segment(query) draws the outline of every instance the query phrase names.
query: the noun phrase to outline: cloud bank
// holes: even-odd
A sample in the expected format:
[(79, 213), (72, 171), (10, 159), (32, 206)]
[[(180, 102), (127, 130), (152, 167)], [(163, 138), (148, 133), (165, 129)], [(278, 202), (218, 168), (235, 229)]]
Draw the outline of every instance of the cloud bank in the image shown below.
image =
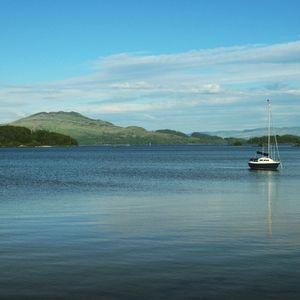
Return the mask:
[[(261, 126), (260, 121), (264, 116), (264, 101), (268, 98), (273, 99), (274, 109), (278, 116), (279, 125), (284, 126), (299, 125), (300, 99), (300, 40), (290, 43), (270, 45), (249, 45), (234, 47), (198, 50), (175, 54), (151, 55), (144, 53), (123, 53), (100, 58), (90, 63), (90, 74), (55, 82), (37, 83), (26, 85), (2, 85), (0, 90), (1, 116), (5, 121), (40, 111), (74, 110), (92, 117), (101, 118), (124, 126), (132, 124), (143, 126), (149, 129), (169, 127), (186, 131), (227, 129), (257, 127)], [(292, 109), (293, 117), (288, 119)]]

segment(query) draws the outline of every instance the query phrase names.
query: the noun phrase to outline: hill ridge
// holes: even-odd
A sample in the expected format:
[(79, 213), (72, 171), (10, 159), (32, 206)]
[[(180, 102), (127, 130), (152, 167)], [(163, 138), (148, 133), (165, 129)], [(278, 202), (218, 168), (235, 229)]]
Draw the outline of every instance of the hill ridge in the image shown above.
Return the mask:
[(136, 126), (121, 127), (105, 121), (92, 119), (84, 116), (76, 112), (67, 112), (60, 111), (56, 112), (42, 112), (23, 118), (11, 123), (10, 125), (23, 126), (35, 131), (39, 129), (52, 131), (68, 135), (74, 138), (82, 145), (111, 144), (175, 144), (202, 143), (198, 138), (176, 136), (170, 133), (161, 133), (147, 130), (142, 127)]
[[(266, 135), (267, 133), (267, 129), (265, 128), (252, 128), (254, 129), (234, 130), (230, 130), (208, 131), (203, 132), (210, 135), (216, 135), (223, 138), (233, 137), (236, 138), (249, 138)], [(292, 126), (290, 127), (287, 126), (283, 127), (274, 127), (273, 129), (273, 133), (277, 135), (284, 135), (289, 134), (296, 135), (300, 135), (300, 126)]]
[[(228, 143), (233, 144), (237, 142), (242, 143), (242, 139), (263, 136), (266, 130), (261, 128), (244, 130), (208, 132), (198, 131), (191, 134), (186, 134), (182, 132), (169, 129), (162, 129), (154, 131), (150, 131), (138, 126), (133, 126), (121, 127), (107, 121), (92, 119), (74, 111), (69, 112), (59, 111), (57, 112), (40, 112), (20, 119), (14, 122), (10, 123), (10, 125), (27, 127), (32, 130), (45, 130), (59, 133), (70, 136), (77, 140), (80, 145), (118, 144), (210, 144), (224, 144)], [(275, 133), (279, 135), (289, 134), (300, 135), (300, 127), (293, 127), (295, 131), (290, 132), (291, 127), (286, 127), (281, 131), (275, 128)]]
[(209, 143), (220, 142), (220, 138), (218, 141), (214, 141), (211, 137), (207, 138), (203, 134), (200, 139), (198, 136), (190, 136), (173, 130), (149, 131), (142, 127), (134, 126), (121, 127), (102, 120), (97, 120), (89, 118), (76, 112), (69, 112), (60, 111), (56, 112), (40, 112), (13, 122), (9, 125), (23, 126), (33, 130), (46, 130), (71, 136), (78, 141), (80, 145), (92, 145), (115, 144), (182, 144)]

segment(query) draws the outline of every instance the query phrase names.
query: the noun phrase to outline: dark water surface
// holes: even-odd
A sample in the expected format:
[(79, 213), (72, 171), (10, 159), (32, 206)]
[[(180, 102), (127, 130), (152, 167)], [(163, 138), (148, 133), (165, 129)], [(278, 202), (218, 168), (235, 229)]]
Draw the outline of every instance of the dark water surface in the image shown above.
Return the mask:
[(212, 146), (140, 146), (136, 147), (84, 147), (69, 149), (44, 148), (36, 149), (0, 149), (0, 299), (300, 299), (300, 149), (290, 146), (281, 147), (281, 152), (284, 168), (277, 172), (247, 170), (247, 161), (256, 149), (249, 147)]

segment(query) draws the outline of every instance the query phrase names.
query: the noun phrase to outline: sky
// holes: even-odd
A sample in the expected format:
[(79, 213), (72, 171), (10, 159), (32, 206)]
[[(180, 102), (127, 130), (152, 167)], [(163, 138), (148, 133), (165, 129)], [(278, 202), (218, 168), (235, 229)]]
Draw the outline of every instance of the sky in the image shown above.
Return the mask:
[(272, 103), (273, 117), (276, 127), (300, 126), (300, 1), (294, 0), (97, 0), (0, 0), (0, 123), (6, 123), (42, 111), (75, 111), (92, 118), (105, 120), (120, 126), (140, 126), (150, 130), (168, 128), (185, 132), (248, 129), (266, 126), (266, 100), (270, 99)]

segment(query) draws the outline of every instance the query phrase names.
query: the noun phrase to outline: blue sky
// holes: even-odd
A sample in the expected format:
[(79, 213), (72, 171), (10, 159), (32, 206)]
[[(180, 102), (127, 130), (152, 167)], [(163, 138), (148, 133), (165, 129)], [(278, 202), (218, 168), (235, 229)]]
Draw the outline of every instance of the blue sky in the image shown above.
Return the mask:
[(228, 0), (150, 0), (0, 0), (0, 124), (41, 111), (76, 111), (93, 118), (103, 119), (122, 126), (137, 125), (149, 129), (170, 128), (188, 132), (227, 129), (240, 129), (260, 127), (265, 124), (265, 101), (268, 97), (273, 101), (274, 119), (277, 126), (300, 126), (300, 0), (277, 1), (273, 0), (248, 1)]

